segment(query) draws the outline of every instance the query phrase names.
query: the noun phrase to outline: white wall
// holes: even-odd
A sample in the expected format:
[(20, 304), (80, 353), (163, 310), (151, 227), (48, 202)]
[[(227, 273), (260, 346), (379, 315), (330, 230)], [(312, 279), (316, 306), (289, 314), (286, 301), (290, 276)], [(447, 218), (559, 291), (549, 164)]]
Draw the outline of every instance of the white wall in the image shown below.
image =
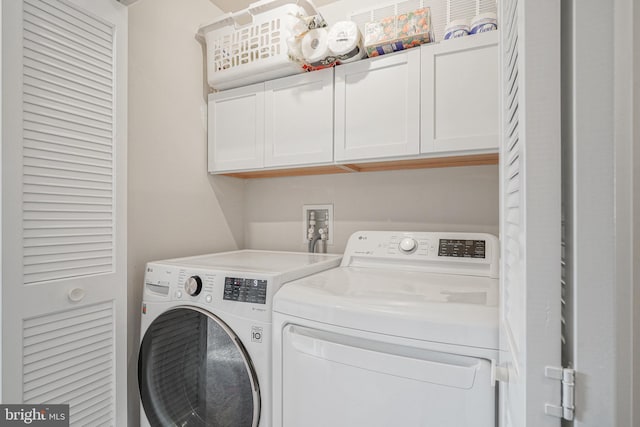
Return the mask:
[(129, 307), (129, 426), (137, 426), (139, 404), (136, 379), (141, 295), (145, 262), (152, 260), (202, 253), (236, 249), (242, 245), (243, 221), (242, 216), (243, 182), (229, 178), (208, 176), (206, 170), (206, 91), (203, 74), (203, 51), (195, 36), (198, 26), (212, 20), (222, 12), (208, 0), (140, 0), (129, 8), (129, 195), (128, 199)]
[(392, 0), (388, 1), (382, 0), (377, 1), (365, 0), (339, 0), (330, 4), (323, 6), (317, 8), (329, 25), (341, 20), (345, 20), (353, 12), (365, 10), (369, 10), (379, 5), (392, 4)]
[[(565, 163), (567, 219), (570, 238), (567, 247), (568, 259), (567, 263), (569, 294), (564, 297), (573, 306), (566, 319), (569, 330), (567, 341), (569, 347), (568, 362), (577, 370), (576, 387), (576, 426), (638, 426), (638, 323), (639, 314), (637, 281), (638, 277), (638, 154), (638, 109), (637, 87), (634, 95), (634, 59), (633, 30), (638, 21), (632, 19), (635, 0), (618, 0), (607, 4), (594, 0), (577, 0), (563, 4), (565, 31), (564, 94), (568, 101), (563, 112), (566, 134), (563, 139), (568, 146)], [(587, 32), (601, 34), (597, 41), (587, 41), (581, 35)]]
[(328, 247), (328, 252), (343, 253), (348, 237), (357, 230), (458, 231), (472, 231), (498, 233), (498, 166), (469, 166), (450, 168), (346, 174), (248, 180), (245, 189), (245, 246), (259, 249), (306, 250), (306, 244), (303, 240), (302, 204), (334, 204), (334, 239), (334, 244)]
[[(613, 112), (615, 105), (613, 60), (613, 6), (603, 7), (597, 0), (589, 1), (576, 0), (562, 5), (572, 4), (571, 13), (563, 15), (563, 24), (572, 26), (569, 30), (572, 38), (562, 56), (571, 63), (571, 70), (565, 68), (564, 87), (567, 91), (569, 110), (563, 111), (563, 124), (570, 135), (562, 142), (570, 147), (565, 159), (564, 179), (568, 189), (562, 198), (567, 207), (567, 282), (569, 289), (567, 299), (570, 310), (567, 317), (569, 357), (568, 362), (577, 370), (576, 379), (576, 426), (616, 425), (616, 397), (615, 262), (614, 185)], [(577, 35), (594, 30), (602, 35), (594, 44)], [(592, 312), (597, 307), (597, 316)]]
[[(5, 143), (2, 137), (3, 133), (3, 125), (2, 121), (4, 116), (2, 108), (4, 102), (0, 102), (0, 145)], [(0, 366), (4, 366), (2, 362), (3, 345), (4, 341), (2, 338), (2, 325), (0, 324)], [(2, 176), (3, 176), (2, 161), (2, 151), (0, 148), (0, 189), (4, 188)], [(3, 74), (2, 58), (3, 56), (0, 48), (0, 90), (2, 90)], [(4, 223), (2, 212), (4, 211), (4, 207), (2, 205), (2, 195), (0, 190), (0, 224)], [(0, 3), (0, 47), (2, 46), (2, 6)], [(2, 318), (4, 318), (2, 299), (2, 292), (0, 292), (0, 323)], [(2, 279), (3, 275), (2, 266), (2, 262), (0, 261), (0, 290), (3, 285)], [(4, 258), (2, 252), (4, 245), (0, 243), (0, 260)], [(0, 402), (5, 402), (2, 393), (2, 387), (0, 387)], [(3, 378), (2, 371), (0, 368), (0, 384), (3, 384)], [(0, 242), (2, 242), (2, 231), (0, 226)]]
[(634, 326), (633, 252), (633, 175), (633, 133), (634, 123), (633, 102), (634, 93), (628, 89), (634, 86), (634, 41), (633, 0), (615, 0), (613, 8), (614, 85), (613, 90), (615, 96), (614, 113), (614, 162), (615, 166), (614, 185), (615, 202), (614, 211), (616, 250), (615, 254), (616, 270), (615, 284), (616, 300), (615, 308), (616, 320), (616, 426), (634, 426), (633, 417), (634, 400), (633, 393), (634, 369)]
[(632, 192), (633, 196), (632, 226), (633, 230), (633, 256), (632, 260), (633, 270), (632, 276), (633, 308), (632, 326), (633, 348), (632, 358), (633, 374), (632, 406), (633, 410), (632, 417), (632, 425), (640, 425), (640, 5), (635, 1), (632, 6), (633, 38), (632, 49), (634, 53), (632, 69), (633, 82), (632, 86), (633, 90), (632, 142), (633, 164)]

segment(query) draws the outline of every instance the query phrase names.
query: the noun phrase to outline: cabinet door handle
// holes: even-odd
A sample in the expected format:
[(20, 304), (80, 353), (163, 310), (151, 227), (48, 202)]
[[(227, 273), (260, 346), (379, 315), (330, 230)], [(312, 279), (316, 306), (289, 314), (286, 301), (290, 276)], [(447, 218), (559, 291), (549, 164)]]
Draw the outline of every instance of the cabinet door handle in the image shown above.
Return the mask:
[(81, 288), (74, 288), (69, 291), (68, 296), (69, 300), (73, 302), (78, 302), (82, 300), (84, 298), (85, 294), (85, 290)]

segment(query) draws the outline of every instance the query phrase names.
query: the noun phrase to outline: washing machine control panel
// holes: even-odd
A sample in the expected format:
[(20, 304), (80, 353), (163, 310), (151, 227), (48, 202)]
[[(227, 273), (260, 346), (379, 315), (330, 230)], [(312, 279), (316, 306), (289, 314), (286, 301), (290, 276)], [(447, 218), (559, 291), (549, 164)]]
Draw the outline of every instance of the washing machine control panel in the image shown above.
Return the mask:
[(233, 277), (225, 277), (223, 299), (232, 301), (253, 303), (258, 304), (266, 304), (267, 292), (267, 280)]
[(264, 310), (269, 297), (268, 292), (270, 282), (269, 278), (251, 274), (243, 275), (233, 272), (181, 268), (172, 266), (156, 265), (149, 263), (145, 276), (145, 300), (195, 302), (211, 306), (216, 306), (243, 303)]

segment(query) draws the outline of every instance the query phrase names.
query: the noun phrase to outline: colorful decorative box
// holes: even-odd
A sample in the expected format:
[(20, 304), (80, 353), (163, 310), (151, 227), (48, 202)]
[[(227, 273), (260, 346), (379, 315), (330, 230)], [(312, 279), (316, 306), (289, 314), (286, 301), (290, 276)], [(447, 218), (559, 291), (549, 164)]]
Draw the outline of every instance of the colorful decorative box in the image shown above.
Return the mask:
[(434, 41), (433, 30), (431, 24), (431, 16), (429, 8), (423, 8), (407, 13), (387, 17), (375, 22), (370, 22), (365, 24), (365, 48), (369, 57), (378, 56), (384, 54), (406, 49)]

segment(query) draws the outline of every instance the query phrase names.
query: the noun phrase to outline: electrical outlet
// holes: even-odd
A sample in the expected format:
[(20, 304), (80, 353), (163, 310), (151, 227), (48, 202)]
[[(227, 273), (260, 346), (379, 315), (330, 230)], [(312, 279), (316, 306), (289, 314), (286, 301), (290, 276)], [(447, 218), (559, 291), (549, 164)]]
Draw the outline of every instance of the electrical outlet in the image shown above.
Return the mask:
[[(327, 244), (333, 244), (334, 226), (333, 215), (333, 204), (324, 204), (320, 205), (303, 205), (303, 241), (308, 242), (309, 240), (310, 228), (313, 227), (312, 234), (318, 234), (320, 228), (327, 230)], [(311, 221), (315, 221), (315, 224), (311, 224)]]

